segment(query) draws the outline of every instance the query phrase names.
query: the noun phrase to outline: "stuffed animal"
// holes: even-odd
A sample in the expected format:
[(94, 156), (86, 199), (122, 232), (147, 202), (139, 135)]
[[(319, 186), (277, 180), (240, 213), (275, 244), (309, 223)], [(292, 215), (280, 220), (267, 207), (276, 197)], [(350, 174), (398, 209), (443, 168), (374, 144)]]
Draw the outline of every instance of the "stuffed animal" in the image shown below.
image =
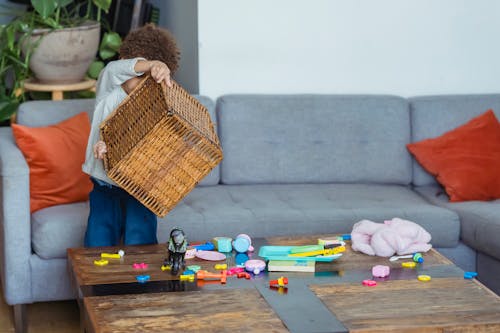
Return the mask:
[(375, 255), (385, 257), (389, 257), (395, 254), (401, 255), (428, 251), (433, 246), (429, 243), (431, 239), (431, 235), (423, 228), (419, 225), (413, 222), (399, 218), (393, 218), (392, 220), (388, 220), (383, 223), (378, 223), (368, 220), (363, 220), (355, 223), (351, 234), (352, 244), (352, 249), (370, 255)]

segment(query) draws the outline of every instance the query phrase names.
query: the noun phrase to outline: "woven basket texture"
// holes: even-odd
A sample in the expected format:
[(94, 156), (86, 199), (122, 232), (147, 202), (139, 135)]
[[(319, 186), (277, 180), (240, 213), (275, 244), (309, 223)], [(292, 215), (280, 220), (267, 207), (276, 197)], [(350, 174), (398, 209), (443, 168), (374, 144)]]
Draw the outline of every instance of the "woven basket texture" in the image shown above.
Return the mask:
[(104, 160), (105, 169), (109, 177), (158, 216), (163, 217), (193, 189), (222, 159), (222, 150), (207, 109), (174, 81), (172, 88), (166, 88), (164, 83), (158, 84), (148, 75), (101, 125), (100, 129), (101, 139), (106, 142), (107, 150)]

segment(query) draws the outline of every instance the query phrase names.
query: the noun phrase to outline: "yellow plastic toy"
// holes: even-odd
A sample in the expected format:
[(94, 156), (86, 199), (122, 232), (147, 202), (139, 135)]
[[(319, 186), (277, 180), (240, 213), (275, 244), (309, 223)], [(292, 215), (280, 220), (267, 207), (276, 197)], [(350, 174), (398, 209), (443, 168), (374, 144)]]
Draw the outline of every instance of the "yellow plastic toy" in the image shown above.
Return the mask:
[(186, 281), (193, 282), (195, 277), (195, 276), (191, 274), (192, 275), (180, 275), (180, 281)]
[(118, 259), (120, 259), (121, 258), (120, 254), (116, 253), (101, 253), (101, 258)]
[(217, 270), (226, 270), (227, 268), (227, 264), (215, 264), (214, 267)]
[(345, 246), (340, 246), (330, 249), (328, 249), (312, 251), (297, 253), (290, 254), (287, 256), (292, 257), (309, 257), (321, 255), (334, 255), (345, 251), (346, 250)]
[(169, 271), (171, 270), (171, 266), (167, 265), (162, 265), (161, 268), (162, 271)]
[(104, 259), (99, 259), (101, 260), (94, 260), (94, 265), (99, 266), (103, 266), (108, 265), (109, 261)]
[(420, 281), (426, 282), (431, 280), (431, 276), (427, 275), (418, 275), (417, 279)]
[(400, 265), (402, 265), (402, 267), (407, 268), (414, 268), (416, 267), (416, 263), (412, 261), (413, 262), (404, 262)]

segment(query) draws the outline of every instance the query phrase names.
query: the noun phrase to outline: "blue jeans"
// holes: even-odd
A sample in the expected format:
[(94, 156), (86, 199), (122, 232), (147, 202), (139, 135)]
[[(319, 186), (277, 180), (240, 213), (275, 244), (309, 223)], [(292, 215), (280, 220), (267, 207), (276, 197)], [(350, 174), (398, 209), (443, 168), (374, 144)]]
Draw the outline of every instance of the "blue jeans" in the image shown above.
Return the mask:
[(85, 247), (104, 246), (110, 246), (119, 245), (122, 238), (124, 245), (153, 244), (157, 243), (157, 216), (124, 190), (120, 188), (91, 177), (94, 187), (89, 196), (90, 204), (90, 210), (84, 243)]

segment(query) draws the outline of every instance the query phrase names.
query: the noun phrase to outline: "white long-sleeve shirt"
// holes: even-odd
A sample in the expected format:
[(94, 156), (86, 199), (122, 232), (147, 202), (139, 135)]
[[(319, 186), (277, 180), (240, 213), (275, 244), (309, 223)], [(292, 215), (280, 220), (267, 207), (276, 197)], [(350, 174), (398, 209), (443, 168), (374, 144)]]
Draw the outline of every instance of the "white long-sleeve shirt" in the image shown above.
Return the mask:
[(127, 94), (123, 89), (121, 85), (126, 81), (132, 78), (144, 74), (135, 71), (134, 68), (138, 60), (145, 60), (142, 58), (136, 58), (132, 59), (120, 60), (110, 62), (101, 72), (98, 79), (96, 87), (96, 98), (94, 111), (90, 133), (86, 150), (86, 158), (82, 168), (83, 171), (93, 177), (113, 185), (118, 185), (106, 176), (103, 160), (94, 158), (93, 146), (99, 141), (99, 128), (104, 119), (124, 100)]

